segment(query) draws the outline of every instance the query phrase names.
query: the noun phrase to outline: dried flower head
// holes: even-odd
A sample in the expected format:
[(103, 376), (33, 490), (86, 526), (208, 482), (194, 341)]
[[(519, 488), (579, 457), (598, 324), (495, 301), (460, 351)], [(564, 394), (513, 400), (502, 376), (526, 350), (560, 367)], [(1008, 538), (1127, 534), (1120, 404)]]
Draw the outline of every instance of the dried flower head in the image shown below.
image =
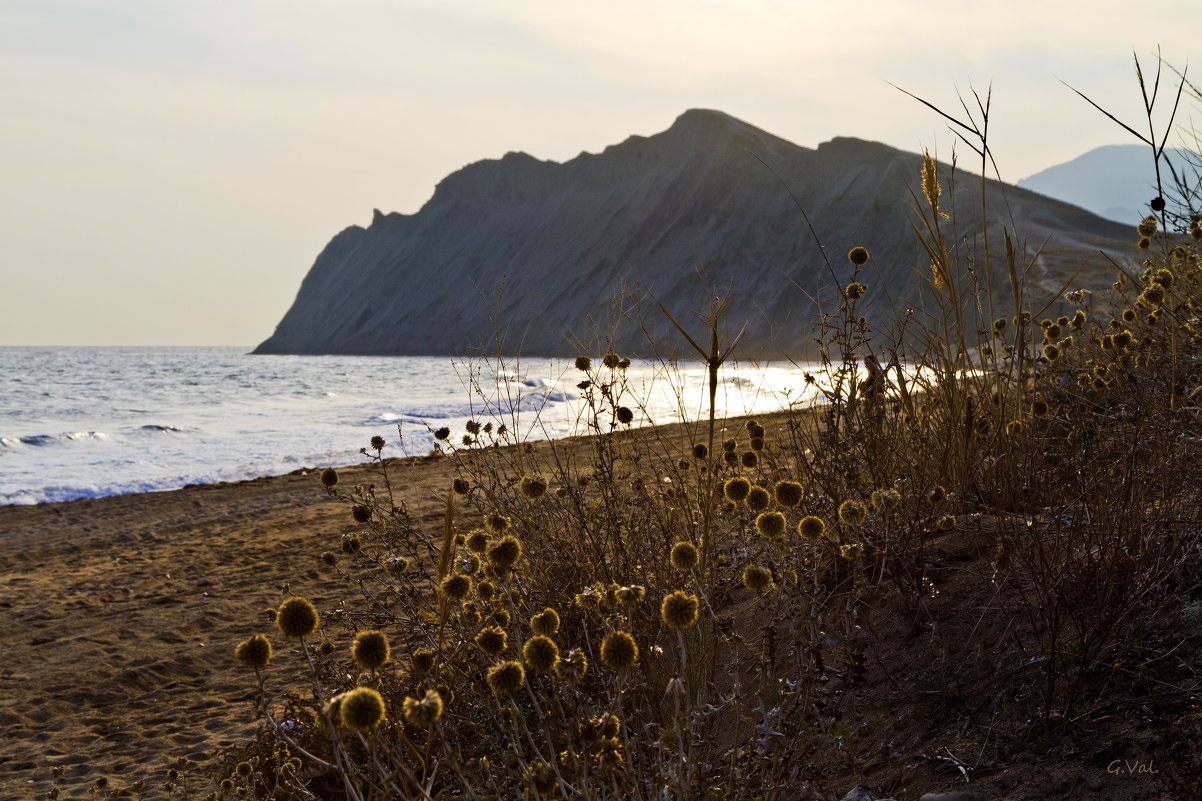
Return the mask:
[(616, 418), (618, 422), (624, 425), (629, 425), (633, 422), (634, 416), (633, 412), (630, 408), (623, 406), (619, 406), (615, 413)]
[(856, 246), (851, 249), (847, 255), (849, 261), (854, 265), (858, 267), (864, 265), (869, 259), (869, 253), (867, 249), (862, 246)]
[(554, 670), (559, 660), (559, 651), (555, 642), (547, 635), (537, 634), (527, 640), (523, 646), (522, 654), (525, 664), (531, 669), (538, 672), (548, 672)]
[(726, 480), (723, 486), (723, 491), (726, 498), (731, 501), (737, 503), (741, 502), (747, 498), (751, 490), (752, 486), (749, 480), (741, 476), (737, 476)]
[(620, 365), (621, 361), (621, 357), (617, 354), (609, 350), (603, 357), (602, 361), (605, 367), (612, 369), (617, 369)]
[(850, 499), (843, 502), (838, 509), (838, 516), (840, 523), (846, 526), (853, 527), (861, 525), (866, 518), (867, 511), (863, 503), (857, 500)]
[(758, 486), (753, 486), (747, 496), (745, 502), (747, 506), (750, 510), (758, 512), (767, 509), (771, 502), (771, 495), (765, 488)]
[(352, 507), (352, 516), (355, 522), (362, 524), (371, 520), (372, 514), (372, 510), (370, 506), (361, 504), (357, 504)]
[(693, 457), (698, 460), (704, 460), (708, 458), (709, 454), (709, 450), (707, 445), (703, 443), (698, 443), (693, 445), (692, 450)]
[(585, 675), (588, 665), (588, 661), (584, 652), (579, 649), (571, 649), (564, 658), (559, 661), (557, 671), (560, 678), (571, 683), (579, 682)]
[(618, 671), (631, 668), (637, 663), (639, 652), (635, 639), (628, 631), (618, 630), (606, 635), (602, 642), (600, 652), (600, 658), (603, 665), (612, 670)]
[(486, 675), (488, 685), (493, 692), (499, 695), (509, 695), (521, 688), (525, 681), (525, 671), (521, 663), (514, 660), (506, 660), (489, 668)]
[(426, 674), (433, 668), (435, 663), (436, 653), (432, 648), (419, 648), (412, 651), (411, 656), (411, 661), (415, 672), (419, 674)]
[(699, 554), (696, 547), (692, 543), (685, 541), (680, 541), (673, 545), (670, 552), (670, 562), (675, 569), (682, 572), (686, 572), (690, 571), (698, 564), (699, 558)]
[(460, 602), (471, 592), (473, 584), (471, 576), (457, 571), (445, 577), (440, 584), (440, 592), (449, 600), (453, 602)]
[(509, 518), (495, 510), (486, 515), (485, 522), (488, 529), (496, 533), (503, 533), (509, 530), (511, 524)]
[(371, 688), (360, 686), (342, 694), (338, 710), (339, 718), (343, 726), (354, 731), (367, 731), (377, 726), (383, 721), (385, 714), (385, 707), (383, 699), (377, 691)]
[(408, 558), (396, 555), (390, 555), (385, 561), (385, 567), (389, 574), (395, 576), (400, 576), (408, 570), (409, 565)]
[(452, 486), (452, 490), (455, 494), (462, 495), (466, 495), (470, 489), (470, 483), (465, 479), (456, 477), (458, 478), (453, 479)]
[(777, 482), (774, 488), (774, 495), (777, 503), (782, 507), (791, 508), (799, 505), (803, 497), (803, 487), (799, 482), (787, 480), (782, 480)]
[(897, 508), (901, 500), (901, 495), (899, 491), (893, 488), (875, 490), (871, 496), (871, 504), (873, 508), (883, 513), (889, 512)]
[(303, 597), (290, 597), (283, 602), (277, 610), (275, 622), (280, 631), (285, 637), (294, 638), (301, 638), (311, 635), (319, 623), (318, 613), (311, 601)]
[(742, 582), (746, 588), (758, 594), (762, 594), (772, 586), (773, 582), (771, 571), (764, 567), (755, 565), (750, 565), (745, 567), (742, 573)]
[(660, 611), (662, 621), (669, 629), (682, 629), (692, 627), (697, 621), (700, 603), (698, 597), (682, 590), (676, 590), (665, 596), (661, 604)]
[(493, 568), (503, 573), (511, 569), (520, 560), (522, 553), (522, 546), (520, 540), (512, 535), (507, 535), (490, 544), (487, 550), (488, 559)]
[(548, 484), (544, 478), (532, 475), (526, 475), (521, 479), (520, 486), (520, 490), (523, 496), (532, 501), (540, 499), (547, 492)]
[(863, 546), (859, 543), (851, 543), (849, 544), (844, 544), (840, 546), (840, 556), (845, 560), (853, 562), (857, 561), (861, 558), (863, 551)]
[(848, 300), (857, 301), (862, 298), (868, 288), (864, 283), (857, 281), (850, 281), (845, 288), (845, 295)]
[(421, 700), (410, 697), (406, 697), (403, 702), (403, 714), (406, 721), (413, 726), (420, 728), (427, 728), (435, 723), (440, 718), (443, 711), (443, 698), (436, 689), (427, 689)]
[(474, 554), (482, 554), (486, 551), (489, 541), (489, 536), (487, 532), (482, 529), (475, 529), (469, 532), (465, 540), (465, 544), (468, 550)]
[(807, 515), (798, 522), (797, 531), (802, 538), (810, 540), (815, 540), (823, 537), (825, 533), (826, 525), (823, 519), (814, 515)]
[(235, 649), (235, 656), (243, 665), (256, 670), (261, 670), (270, 662), (272, 655), (272, 645), (266, 636), (262, 634), (255, 634), (238, 644)]
[(559, 614), (554, 608), (548, 607), (541, 612), (534, 615), (531, 619), (531, 628), (535, 633), (547, 636), (554, 636), (559, 630), (561, 623)]
[(592, 366), (590, 358), (586, 356), (577, 356), (575, 360), (575, 366), (577, 370), (584, 372), (590, 371)]
[(379, 452), (383, 450), (386, 444), (385, 440), (381, 435), (371, 436), (370, 443), (371, 448)]
[(385, 664), (390, 657), (390, 647), (386, 635), (377, 630), (366, 630), (358, 633), (352, 642), (351, 651), (353, 659), (361, 669), (369, 671), (377, 670)]
[(772, 539), (778, 538), (784, 535), (787, 525), (785, 517), (781, 512), (775, 511), (763, 512), (758, 515), (755, 520), (755, 526), (760, 535)]
[(337, 485), (339, 478), (337, 471), (333, 467), (328, 467), (321, 471), (320, 475), (320, 479), (323, 486), (328, 489), (331, 489)]

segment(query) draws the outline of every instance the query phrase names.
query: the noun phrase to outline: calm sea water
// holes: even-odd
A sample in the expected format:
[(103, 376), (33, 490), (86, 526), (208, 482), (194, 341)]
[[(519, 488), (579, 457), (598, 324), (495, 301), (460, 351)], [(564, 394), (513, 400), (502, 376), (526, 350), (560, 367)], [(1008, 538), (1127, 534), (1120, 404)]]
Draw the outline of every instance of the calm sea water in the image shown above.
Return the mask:
[[(181, 487), (188, 484), (235, 480), (289, 472), (302, 467), (353, 464), (363, 460), (359, 452), (374, 434), (387, 438), (386, 455), (420, 455), (433, 449), (433, 430), (445, 425), (461, 436), (468, 420), (503, 422), (520, 438), (548, 438), (584, 432), (581, 375), (570, 362), (534, 359), (495, 362), (439, 357), (335, 357), (253, 356), (238, 348), (0, 348), (0, 505), (30, 504)], [(698, 364), (677, 368), (637, 363), (628, 372), (629, 393), (622, 402), (636, 411), (636, 424), (672, 422), (699, 415), (705, 401), (705, 373)], [(719, 401), (723, 414), (764, 413), (801, 400), (804, 365), (731, 365), (724, 369)]]

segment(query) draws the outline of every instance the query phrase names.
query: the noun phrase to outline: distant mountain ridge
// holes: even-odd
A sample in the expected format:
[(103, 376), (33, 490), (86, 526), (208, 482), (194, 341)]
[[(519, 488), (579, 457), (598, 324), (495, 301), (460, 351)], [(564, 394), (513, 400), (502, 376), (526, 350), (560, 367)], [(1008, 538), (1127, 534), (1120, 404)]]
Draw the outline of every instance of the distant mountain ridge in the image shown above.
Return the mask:
[[(922, 157), (877, 143), (841, 137), (808, 150), (716, 110), (689, 110), (661, 134), (629, 138), (596, 154), (585, 153), (561, 164), (517, 153), (468, 165), (443, 179), (428, 202), (414, 215), (376, 213), (369, 228), (352, 226), (333, 237), (306, 276), (292, 306), (257, 353), (450, 355), (495, 348), (498, 331), (504, 335), (503, 350), (534, 355), (570, 355), (591, 338), (595, 322), (621, 353), (647, 353), (649, 336), (662, 351), (684, 344), (652, 302), (642, 303), (642, 325), (628, 320), (610, 333), (614, 295), (622, 286), (639, 298), (655, 297), (685, 323), (716, 294), (729, 295), (731, 330), (747, 327), (739, 354), (764, 358), (801, 357), (812, 349), (813, 323), (821, 309), (832, 310), (851, 271), (844, 255), (853, 245), (866, 245), (874, 256), (862, 278), (870, 287), (858, 310), (879, 328), (925, 302), (929, 265), (910, 224)], [(1113, 279), (1099, 250), (1121, 259), (1131, 252), (1130, 230), (1068, 205), (1010, 186), (1006, 196), (1021, 237), (1043, 247), (1028, 282), (1036, 293), (1053, 291), (1070, 271), (1084, 264), (1082, 281), (1100, 285)], [(944, 208), (979, 209), (979, 181), (961, 179), (953, 194), (945, 183)], [(988, 225), (996, 253), (1001, 253), (1002, 198), (990, 197), (999, 217)], [(803, 206), (833, 266), (830, 271), (796, 204)], [(960, 221), (966, 248), (980, 216)]]
[[(1017, 186), (1082, 207), (1098, 215), (1133, 227), (1150, 212), (1150, 202), (1156, 195), (1154, 162), (1150, 148), (1145, 145), (1103, 145), (1068, 161), (1045, 169), (1017, 182)], [(1179, 148), (1165, 148), (1165, 159), (1192, 185), (1197, 185), (1199, 156)], [(1172, 179), (1169, 170), (1162, 165), (1162, 180), (1168, 193), (1172, 192)]]

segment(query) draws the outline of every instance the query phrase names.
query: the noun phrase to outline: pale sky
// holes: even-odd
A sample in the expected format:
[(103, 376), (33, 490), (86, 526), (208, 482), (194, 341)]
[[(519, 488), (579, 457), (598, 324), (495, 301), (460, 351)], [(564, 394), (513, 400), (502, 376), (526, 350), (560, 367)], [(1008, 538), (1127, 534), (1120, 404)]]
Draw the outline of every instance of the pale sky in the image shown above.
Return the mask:
[(256, 344), (272, 332), (320, 250), (340, 229), (370, 223), (372, 210), (415, 212), (442, 177), (468, 163), (517, 150), (557, 161), (666, 128), (688, 107), (716, 108), (808, 148), (843, 134), (948, 156), (954, 139), (935, 115), (890, 87), (889, 81), (953, 109), (957, 90), (993, 86), (992, 144), (1004, 178), (1013, 181), (1103, 144), (1134, 141), (1065, 88), (1070, 83), (1132, 123), (1144, 124), (1131, 59), (1134, 50), (1150, 65), (1157, 46), (1178, 67), (1197, 57), (1202, 1), (1060, 0), (937, 3), (914, 0), (604, 0), (24, 0), (0, 0), (0, 345), (57, 344)]

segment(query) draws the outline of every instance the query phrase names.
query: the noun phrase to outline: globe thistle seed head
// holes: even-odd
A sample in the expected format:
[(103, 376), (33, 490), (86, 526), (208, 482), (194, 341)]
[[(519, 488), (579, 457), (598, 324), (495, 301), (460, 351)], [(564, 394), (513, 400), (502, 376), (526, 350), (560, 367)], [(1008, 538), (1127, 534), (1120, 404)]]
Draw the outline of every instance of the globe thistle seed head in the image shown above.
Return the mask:
[(937, 485), (929, 492), (928, 499), (931, 503), (936, 504), (942, 503), (947, 497), (947, 490), (941, 485)]
[(344, 553), (353, 555), (359, 552), (362, 547), (361, 541), (357, 534), (353, 533), (342, 534), (341, 543), (341, 547)]
[(475, 436), (481, 432), (481, 424), (474, 420), (470, 420), (465, 423), (465, 429), (468, 434)]
[(409, 724), (419, 728), (427, 728), (431, 726), (440, 718), (443, 711), (443, 699), (440, 693), (434, 689), (427, 689), (423, 697), (420, 701), (416, 698), (406, 697), (403, 702), (403, 714), (405, 719)]
[(452, 432), (449, 427), (440, 427), (434, 431), (433, 436), (436, 441), (448, 441)]
[(687, 572), (692, 570), (698, 564), (699, 558), (699, 554), (697, 549), (691, 542), (683, 541), (679, 541), (673, 545), (670, 551), (670, 562), (675, 569), (682, 572)]
[(372, 509), (368, 506), (360, 504), (357, 504), (352, 507), (352, 516), (355, 522), (362, 524), (371, 520), (372, 514)]
[(993, 321), (992, 327), (994, 334), (1000, 334), (1006, 329), (1008, 322), (1006, 318), (998, 318)]
[(390, 659), (390, 645), (385, 634), (377, 630), (366, 630), (358, 633), (352, 642), (351, 651), (353, 659), (362, 670), (373, 671), (383, 666)]
[(301, 638), (309, 636), (317, 627), (319, 623), (319, 618), (316, 608), (307, 598), (295, 596), (287, 599), (278, 607), (275, 621), (278, 628), (285, 637), (294, 638)]
[(868, 288), (864, 283), (857, 281), (850, 281), (845, 288), (845, 296), (848, 300), (857, 301), (862, 298)]
[(759, 534), (765, 538), (774, 539), (778, 538), (784, 535), (787, 525), (785, 516), (781, 512), (775, 511), (763, 512), (758, 515), (755, 520), (755, 526)]
[(532, 475), (525, 475), (520, 482), (520, 490), (523, 496), (531, 501), (535, 501), (541, 498), (547, 492), (548, 484), (544, 478)]
[(773, 582), (771, 571), (764, 567), (756, 565), (747, 565), (742, 572), (742, 581), (744, 586), (749, 590), (758, 594), (763, 594), (772, 586)]
[(609, 350), (603, 357), (602, 362), (604, 366), (610, 369), (616, 369), (620, 366), (621, 359), (619, 355)]
[(471, 576), (464, 573), (456, 572), (445, 577), (440, 584), (440, 592), (449, 600), (453, 602), (459, 602), (465, 599), (472, 589), (473, 584)]
[(697, 621), (700, 605), (698, 597), (682, 590), (676, 590), (665, 596), (660, 606), (661, 619), (668, 628), (675, 629), (682, 629), (692, 627)]
[(479, 598), (484, 601), (489, 601), (496, 595), (496, 586), (489, 580), (485, 579), (480, 581), (476, 585), (476, 591)]
[(603, 665), (611, 670), (618, 671), (631, 668), (637, 663), (639, 652), (635, 639), (628, 631), (616, 630), (607, 634), (601, 643), (600, 658)]
[(756, 419), (750, 419), (745, 422), (744, 427), (750, 437), (758, 437), (763, 438), (766, 432), (763, 426)]
[(590, 371), (592, 367), (590, 358), (586, 356), (577, 356), (575, 360), (575, 365), (576, 369), (582, 372), (586, 372)]
[(864, 246), (855, 246), (848, 252), (847, 256), (850, 263), (858, 267), (864, 265), (870, 258), (869, 252)]
[(765, 446), (765, 438), (762, 436), (757, 436), (750, 439), (749, 444), (750, 449), (758, 454), (758, 453), (762, 452)]
[(946, 532), (951, 530), (955, 527), (956, 521), (955, 515), (947, 514), (939, 517), (936, 522), (936, 527), (939, 532)]
[(1137, 232), (1140, 237), (1151, 237), (1156, 233), (1158, 225), (1156, 217), (1152, 215), (1148, 215), (1141, 220), (1137, 227)]
[(1158, 285), (1153, 284), (1145, 289), (1139, 297), (1139, 302), (1146, 306), (1157, 307), (1163, 303), (1165, 296), (1165, 291), (1163, 287)]
[(1049, 414), (1050, 408), (1048, 402), (1042, 398), (1037, 398), (1033, 401), (1031, 411), (1034, 416), (1038, 418), (1044, 418)]
[(624, 425), (629, 425), (633, 422), (634, 416), (633, 412), (630, 408), (623, 406), (619, 406), (615, 414), (618, 422)]
[(709, 450), (707, 445), (703, 443), (698, 443), (693, 445), (692, 450), (693, 457), (698, 460), (704, 460), (708, 458), (709, 454)]
[(1052, 362), (1057, 361), (1061, 354), (1059, 344), (1048, 344), (1043, 347), (1043, 356), (1047, 361)]
[(843, 502), (838, 509), (838, 516), (840, 523), (846, 526), (853, 527), (861, 525), (866, 518), (867, 511), (863, 503), (857, 500), (850, 499)]
[(465, 544), (469, 551), (475, 554), (483, 554), (487, 549), (489, 542), (489, 536), (487, 532), (482, 529), (475, 529), (469, 532), (465, 540)]
[(452, 483), (452, 490), (455, 494), (462, 495), (466, 495), (470, 489), (470, 485), (468, 481), (462, 478), (455, 478)]
[(1057, 322), (1051, 322), (1048, 326), (1044, 327), (1043, 332), (1045, 341), (1048, 342), (1054, 341), (1060, 337), (1062, 332), (1061, 327)]
[(895, 489), (891, 488), (875, 490), (872, 494), (870, 499), (872, 508), (883, 513), (887, 513), (897, 508), (901, 500), (901, 494)]
[(816, 540), (821, 538), (825, 535), (826, 526), (825, 521), (820, 517), (813, 515), (807, 515), (800, 520), (797, 525), (798, 534), (803, 538), (809, 540)]
[(333, 467), (328, 467), (321, 471), (320, 475), (320, 479), (323, 486), (328, 489), (332, 489), (337, 485), (339, 478), (337, 471)]
[(509, 611), (505, 609), (499, 609), (494, 612), (492, 616), (493, 622), (498, 626), (505, 628), (509, 626), (511, 622), (511, 617)]
[(752, 486), (749, 480), (741, 476), (737, 476), (726, 480), (723, 486), (723, 491), (726, 498), (731, 501), (737, 503), (744, 501), (748, 496), (751, 490)]
[(408, 558), (393, 554), (389, 556), (385, 561), (385, 567), (388, 573), (394, 577), (398, 577), (402, 575), (408, 570), (409, 565)]
[(506, 631), (498, 626), (489, 626), (480, 630), (474, 638), (475, 644), (488, 655), (495, 656), (504, 652), (508, 647)]
[(558, 662), (557, 671), (560, 678), (572, 684), (579, 682), (584, 676), (587, 671), (588, 663), (587, 657), (583, 651), (574, 648), (568, 651), (565, 657)]
[(507, 535), (488, 545), (487, 554), (490, 563), (497, 571), (506, 572), (512, 568), (520, 560), (522, 553), (521, 541), (513, 535)]
[(526, 666), (537, 672), (550, 672), (555, 668), (559, 660), (559, 650), (555, 642), (548, 635), (536, 634), (527, 640), (523, 646), (522, 655)]
[(262, 634), (255, 634), (238, 644), (235, 650), (235, 656), (246, 667), (258, 670), (265, 668), (272, 658), (272, 645), (266, 636)]
[(840, 555), (844, 560), (852, 562), (858, 561), (861, 557), (863, 553), (863, 546), (859, 543), (851, 543), (849, 544), (844, 544), (840, 546)]
[(521, 663), (514, 660), (506, 660), (489, 668), (486, 675), (487, 682), (491, 690), (498, 695), (510, 695), (517, 691), (525, 682), (525, 671)]
[(732, 467), (737, 466), (740, 462), (738, 453), (732, 451), (732, 452), (723, 452), (723, 459), (726, 464)]
[(538, 613), (531, 618), (531, 626), (533, 631), (538, 634), (550, 637), (558, 633), (561, 624), (560, 617), (557, 611), (551, 607), (547, 607), (542, 612)]
[(787, 480), (782, 480), (777, 482), (774, 488), (774, 494), (777, 504), (783, 507), (792, 508), (799, 505), (803, 497), (803, 487), (799, 482)]
[(753, 486), (745, 499), (745, 503), (750, 510), (758, 512), (766, 510), (771, 503), (771, 495), (765, 488), (758, 486)]
[(370, 438), (370, 447), (378, 452), (383, 450), (386, 444), (385, 439), (381, 436), (377, 435)]
[(414, 671), (420, 675), (424, 675), (434, 668), (436, 653), (432, 648), (419, 648), (412, 651), (411, 656), (411, 661)]
[(321, 554), (321, 561), (328, 566), (334, 566), (337, 562), (337, 557), (332, 551), (326, 551)]
[(724, 453), (732, 453), (736, 451), (738, 446), (738, 441), (734, 438), (728, 438), (722, 442), (722, 449)]
[(377, 691), (369, 687), (359, 686), (343, 694), (338, 709), (339, 719), (344, 727), (356, 731), (368, 731), (382, 723), (385, 715), (385, 707), (383, 699)]
[(740, 462), (744, 468), (753, 468), (757, 466), (759, 462), (759, 454), (754, 450), (749, 450), (740, 455)]
[(511, 523), (510, 518), (495, 510), (486, 515), (485, 522), (489, 530), (496, 533), (503, 533), (509, 530)]
[(635, 606), (643, 600), (646, 591), (644, 586), (640, 585), (619, 586), (614, 593), (617, 601), (623, 606), (628, 607)]

